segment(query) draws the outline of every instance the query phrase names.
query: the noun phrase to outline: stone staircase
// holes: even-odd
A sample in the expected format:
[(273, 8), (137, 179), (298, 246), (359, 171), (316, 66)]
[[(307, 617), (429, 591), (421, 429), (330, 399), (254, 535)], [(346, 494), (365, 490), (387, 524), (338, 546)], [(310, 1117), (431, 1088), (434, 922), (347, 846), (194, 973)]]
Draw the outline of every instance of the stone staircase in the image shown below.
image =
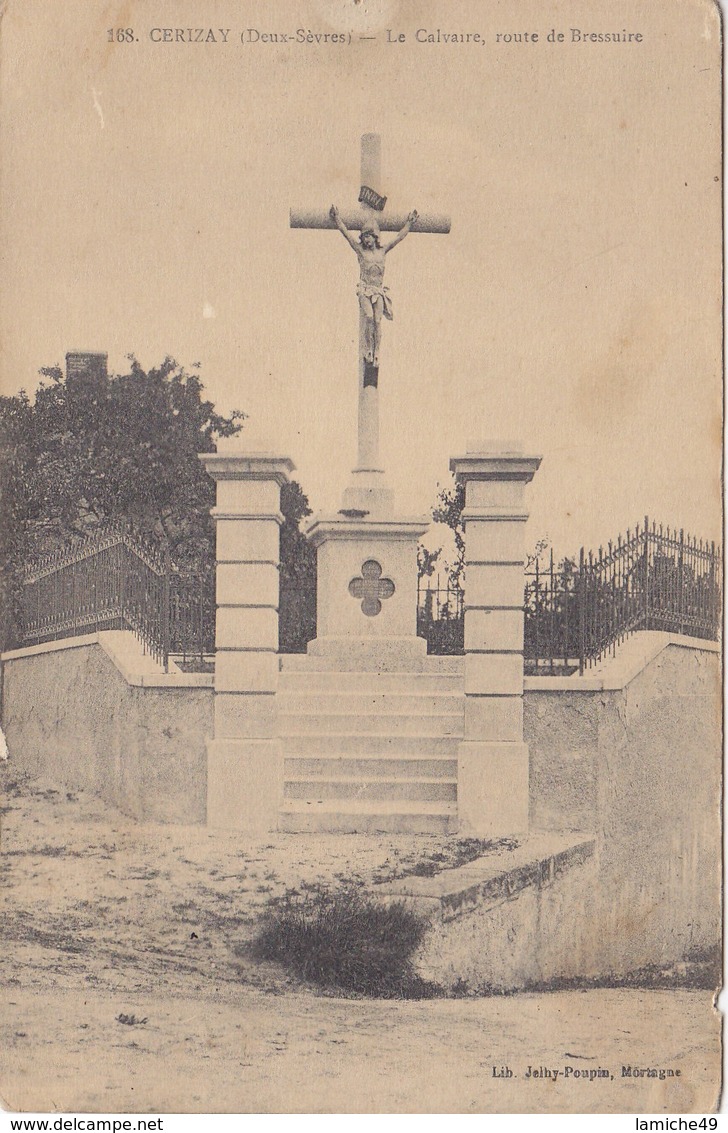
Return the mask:
[(284, 796), (279, 816), (279, 828), (289, 832), (446, 833), (457, 830), (457, 749), (463, 733), (464, 702), (462, 657), (422, 657), (415, 671), (336, 671), (335, 664), (322, 657), (284, 655), (279, 681), (279, 732), (283, 746)]

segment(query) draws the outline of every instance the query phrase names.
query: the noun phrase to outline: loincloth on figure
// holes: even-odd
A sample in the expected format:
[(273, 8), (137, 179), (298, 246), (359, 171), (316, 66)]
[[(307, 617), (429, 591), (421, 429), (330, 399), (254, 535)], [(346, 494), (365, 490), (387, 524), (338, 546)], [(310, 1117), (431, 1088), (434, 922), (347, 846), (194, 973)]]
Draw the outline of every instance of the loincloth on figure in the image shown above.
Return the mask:
[(389, 289), (383, 286), (379, 286), (360, 282), (357, 286), (357, 295), (359, 298), (364, 297), (372, 301), (378, 298), (382, 299), (383, 307), (383, 314), (388, 320), (393, 320), (393, 310), (392, 301), (389, 293)]

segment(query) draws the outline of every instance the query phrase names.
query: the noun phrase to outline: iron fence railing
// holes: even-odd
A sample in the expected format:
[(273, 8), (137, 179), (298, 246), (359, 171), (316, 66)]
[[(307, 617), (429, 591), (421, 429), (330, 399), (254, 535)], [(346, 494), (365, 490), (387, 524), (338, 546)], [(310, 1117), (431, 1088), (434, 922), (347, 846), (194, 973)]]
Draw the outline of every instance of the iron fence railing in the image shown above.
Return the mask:
[[(26, 567), (23, 580), (23, 643), (30, 644), (106, 629), (132, 629), (152, 655), (167, 668), (170, 655), (184, 668), (199, 670), (211, 668), (215, 650), (215, 572), (213, 567), (182, 576), (171, 562), (166, 546), (149, 543), (119, 527), (93, 536), (35, 560)], [(316, 581), (314, 575), (304, 580), (281, 578), (279, 609), (280, 652), (305, 652), (307, 643), (316, 636)]]
[(580, 671), (596, 662), (636, 629), (659, 630), (717, 641), (720, 633), (722, 590), (722, 563), (720, 550), (716, 545), (653, 523), (646, 518), (643, 525), (596, 554), (580, 551), (578, 596), (580, 647)]
[(420, 577), (418, 583), (417, 635), (427, 640), (429, 653), (441, 655), (455, 655), (464, 653), (464, 589), (448, 575), (437, 574)]
[(172, 566), (167, 545), (156, 545), (120, 527), (75, 542), (70, 546), (47, 554), (26, 565), (23, 576), (22, 635), (26, 645), (107, 629), (131, 629), (149, 651), (167, 670), (170, 654), (179, 654), (187, 664), (214, 651), (214, 571), (201, 572), (195, 579), (181, 578)]
[[(527, 673), (584, 672), (635, 630), (653, 629), (717, 640), (720, 626), (722, 590), (722, 560), (716, 545), (646, 522), (596, 553), (581, 550), (578, 559), (536, 560), (524, 577), (524, 665)], [(118, 628), (131, 629), (166, 669), (171, 654), (187, 668), (203, 669), (212, 663), (215, 647), (215, 573), (212, 567), (183, 576), (171, 564), (168, 548), (145, 541), (121, 528), (85, 539), (27, 565), (23, 581), (23, 642), (33, 644), (84, 632)], [(464, 650), (464, 591), (447, 574), (421, 577), (418, 586), (417, 633), (427, 640), (430, 654), (462, 654)], [(307, 642), (316, 636), (316, 580), (281, 580), (279, 607), (280, 652), (305, 652)]]
[[(714, 640), (719, 638), (722, 594), (722, 559), (717, 545), (647, 521), (595, 553), (581, 550), (577, 559), (555, 560), (552, 552), (546, 562), (538, 558), (524, 576), (524, 663), (526, 672), (545, 674), (586, 671), (635, 630), (660, 630)], [(438, 577), (433, 587), (428, 579), (422, 579), (418, 599), (418, 632), (428, 640), (428, 650), (433, 653), (463, 652), (463, 615), (462, 592), (450, 585), (443, 587)]]
[(209, 567), (189, 577), (170, 574), (169, 612), (169, 652), (183, 669), (194, 671), (212, 670), (215, 650), (215, 619), (216, 615), (215, 570)]
[(578, 570), (572, 561), (567, 559), (557, 565), (552, 551), (546, 565), (538, 557), (533, 564), (533, 570), (526, 570), (524, 590), (524, 667), (526, 672), (549, 675), (570, 673), (580, 666), (582, 643), (581, 632), (583, 620), (581, 616), (580, 601), (582, 594)]

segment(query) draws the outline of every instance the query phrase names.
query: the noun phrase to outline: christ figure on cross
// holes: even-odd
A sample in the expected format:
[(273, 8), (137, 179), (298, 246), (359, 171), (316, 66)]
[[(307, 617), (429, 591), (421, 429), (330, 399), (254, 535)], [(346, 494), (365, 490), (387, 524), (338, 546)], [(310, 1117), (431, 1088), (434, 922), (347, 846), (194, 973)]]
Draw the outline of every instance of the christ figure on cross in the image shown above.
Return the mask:
[(364, 316), (364, 340), (363, 349), (365, 362), (378, 368), (382, 316), (391, 320), (393, 316), (392, 304), (388, 289), (383, 284), (386, 254), (407, 236), (418, 217), (417, 211), (410, 212), (404, 225), (391, 242), (384, 247), (379, 243), (380, 230), (375, 220), (367, 221), (363, 224), (358, 243), (344, 224), (336, 205), (331, 205), (330, 217), (344, 236), (358, 257), (360, 269), (360, 279), (357, 289), (360, 308)]

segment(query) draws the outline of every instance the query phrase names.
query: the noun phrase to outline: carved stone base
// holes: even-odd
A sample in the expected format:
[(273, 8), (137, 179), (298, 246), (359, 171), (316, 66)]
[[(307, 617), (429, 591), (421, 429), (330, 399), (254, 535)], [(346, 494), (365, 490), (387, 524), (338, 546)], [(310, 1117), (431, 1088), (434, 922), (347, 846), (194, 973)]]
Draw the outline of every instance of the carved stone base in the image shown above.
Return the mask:
[(417, 583), (417, 544), (428, 525), (424, 519), (354, 517), (340, 513), (333, 516), (315, 517), (308, 526), (307, 535), (317, 550), (318, 578), (317, 601), (317, 621), (318, 637), (386, 642), (393, 639), (416, 639)]

